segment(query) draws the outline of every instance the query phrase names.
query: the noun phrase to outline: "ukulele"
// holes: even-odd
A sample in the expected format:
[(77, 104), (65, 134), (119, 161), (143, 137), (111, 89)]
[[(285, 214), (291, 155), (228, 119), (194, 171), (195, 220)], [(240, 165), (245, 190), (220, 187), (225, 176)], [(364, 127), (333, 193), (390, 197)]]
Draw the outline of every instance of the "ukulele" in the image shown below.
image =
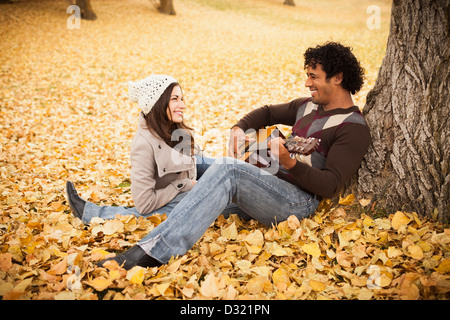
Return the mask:
[(268, 143), (271, 139), (278, 137), (285, 139), (285, 148), (290, 152), (290, 156), (292, 159), (296, 158), (301, 161), (302, 156), (307, 156), (314, 152), (319, 146), (320, 140), (313, 137), (306, 138), (297, 136), (286, 138), (284, 136), (277, 127), (273, 126), (267, 128), (258, 130), (246, 136), (250, 137), (250, 141), (245, 141), (238, 147), (241, 155), (242, 155), (239, 159), (247, 162), (261, 168), (269, 168), (277, 160), (273, 158), (269, 152)]

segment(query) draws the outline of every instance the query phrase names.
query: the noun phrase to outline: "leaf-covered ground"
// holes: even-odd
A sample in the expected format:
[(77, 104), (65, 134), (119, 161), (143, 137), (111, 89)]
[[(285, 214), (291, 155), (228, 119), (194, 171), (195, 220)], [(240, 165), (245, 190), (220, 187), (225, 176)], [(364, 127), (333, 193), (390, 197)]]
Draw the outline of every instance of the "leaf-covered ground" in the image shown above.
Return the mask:
[(127, 81), (143, 78), (153, 73), (171, 74), (181, 82), (189, 108), (188, 123), (195, 127), (196, 141), (213, 157), (223, 156), (229, 127), (248, 111), (265, 104), (284, 102), (309, 93), (304, 87), (303, 52), (307, 48), (331, 39), (351, 45), (366, 70), (366, 86), (354, 99), (362, 108), (367, 93), (374, 84), (384, 53), (388, 33), (390, 4), (387, 0), (378, 3), (381, 12), (380, 29), (367, 29), (367, 8), (373, 1), (296, 1), (296, 8), (282, 6), (282, 0), (175, 0), (177, 17), (160, 15), (148, 0), (91, 0), (98, 19), (92, 22), (82, 20), (80, 30), (67, 29), (67, 1), (22, 1), (0, 6), (0, 140), (0, 295), (2, 299), (362, 299), (448, 299), (450, 287), (450, 229), (409, 212), (374, 212), (364, 200), (346, 196), (337, 206), (324, 201), (314, 216), (299, 222), (294, 216), (270, 229), (254, 221), (246, 222), (235, 216), (218, 219), (195, 246), (185, 255), (159, 268), (123, 270), (112, 262), (105, 268), (95, 268), (94, 262), (127, 249), (165, 219), (164, 213), (147, 219), (120, 217), (109, 221), (95, 220), (87, 227), (71, 215), (65, 196), (65, 180), (73, 180), (83, 197), (101, 205), (133, 205), (130, 190), (129, 146), (136, 128), (138, 109), (127, 99)]

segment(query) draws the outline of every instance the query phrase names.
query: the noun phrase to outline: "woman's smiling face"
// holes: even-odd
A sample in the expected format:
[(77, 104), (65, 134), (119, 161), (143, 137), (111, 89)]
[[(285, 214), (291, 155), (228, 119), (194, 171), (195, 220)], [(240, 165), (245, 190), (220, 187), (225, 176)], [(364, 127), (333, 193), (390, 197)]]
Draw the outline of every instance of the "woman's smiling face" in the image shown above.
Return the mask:
[(181, 123), (183, 120), (183, 111), (186, 107), (184, 103), (184, 99), (182, 91), (180, 86), (175, 86), (172, 91), (170, 99), (168, 108), (167, 109), (167, 114), (170, 120), (175, 123)]

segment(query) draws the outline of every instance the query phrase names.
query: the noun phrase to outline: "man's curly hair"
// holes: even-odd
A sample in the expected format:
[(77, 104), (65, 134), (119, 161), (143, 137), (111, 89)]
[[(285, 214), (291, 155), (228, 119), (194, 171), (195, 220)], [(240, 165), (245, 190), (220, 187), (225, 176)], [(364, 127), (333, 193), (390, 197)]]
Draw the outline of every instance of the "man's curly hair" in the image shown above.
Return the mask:
[(308, 48), (304, 54), (304, 65), (305, 69), (310, 66), (316, 69), (316, 64), (321, 64), (326, 74), (326, 78), (328, 79), (337, 74), (343, 72), (343, 80), (341, 84), (343, 88), (347, 90), (352, 94), (354, 94), (360, 90), (364, 81), (364, 70), (352, 52), (352, 48), (343, 46), (342, 44), (335, 42), (328, 42), (323, 45), (319, 45), (314, 48)]

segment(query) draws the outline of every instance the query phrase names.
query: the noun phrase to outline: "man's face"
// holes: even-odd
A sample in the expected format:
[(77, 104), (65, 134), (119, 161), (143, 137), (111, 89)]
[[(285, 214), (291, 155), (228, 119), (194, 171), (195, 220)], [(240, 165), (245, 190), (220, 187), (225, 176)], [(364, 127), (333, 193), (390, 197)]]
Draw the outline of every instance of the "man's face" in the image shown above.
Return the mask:
[(335, 85), (331, 84), (334, 83), (331, 81), (333, 77), (327, 80), (325, 71), (322, 68), (322, 64), (316, 64), (315, 68), (312, 66), (308, 66), (306, 70), (307, 74), (307, 79), (304, 85), (310, 90), (312, 98), (312, 102), (316, 104), (325, 106), (329, 104), (335, 89)]

